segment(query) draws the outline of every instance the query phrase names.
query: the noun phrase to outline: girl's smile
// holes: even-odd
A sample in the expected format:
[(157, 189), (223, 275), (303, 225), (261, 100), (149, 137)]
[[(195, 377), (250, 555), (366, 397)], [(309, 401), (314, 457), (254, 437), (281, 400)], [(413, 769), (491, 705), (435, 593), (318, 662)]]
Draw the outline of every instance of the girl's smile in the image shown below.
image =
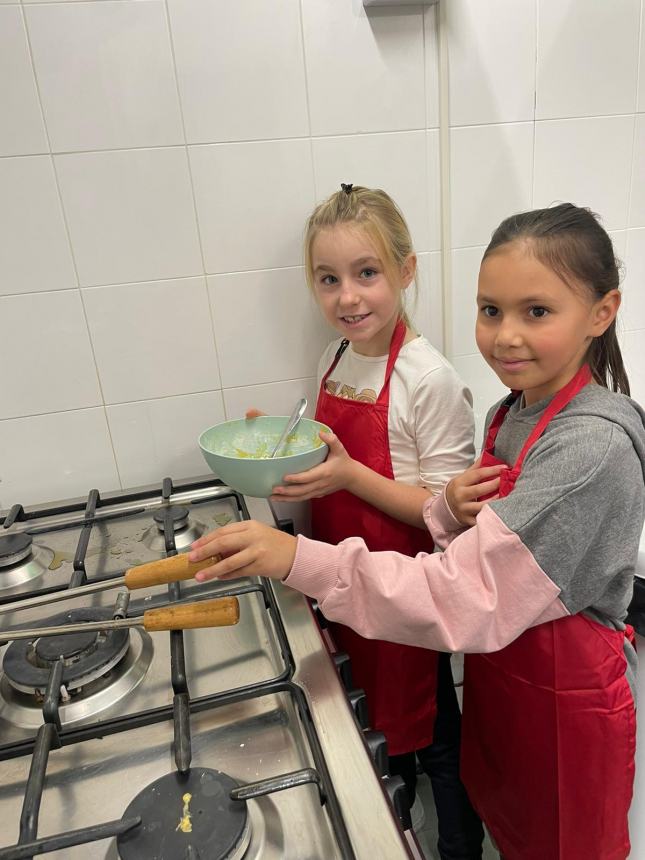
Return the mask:
[(356, 225), (342, 224), (320, 230), (312, 244), (312, 265), (316, 299), (327, 321), (352, 343), (353, 348), (358, 354), (377, 357), (387, 354), (394, 329), (402, 309), (401, 294), (414, 276), (416, 260), (412, 255), (402, 268), (396, 283), (392, 283), (380, 254), (364, 230)]

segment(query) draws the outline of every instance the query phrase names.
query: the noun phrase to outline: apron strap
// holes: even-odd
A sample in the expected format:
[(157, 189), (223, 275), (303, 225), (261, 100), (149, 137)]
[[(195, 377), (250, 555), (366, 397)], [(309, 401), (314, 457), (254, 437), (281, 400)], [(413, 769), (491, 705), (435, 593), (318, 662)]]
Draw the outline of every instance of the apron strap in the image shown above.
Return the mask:
[[(400, 317), (395, 327), (391, 340), (383, 387), (377, 399), (377, 403), (389, 403), (389, 391), (390, 381), (394, 366), (406, 335), (407, 327)], [(350, 344), (349, 340), (343, 339), (329, 368), (321, 380), (320, 392), (325, 391), (326, 382), (338, 363), (344, 352)]]
[(337, 350), (331, 365), (323, 377), (321, 383), (321, 390), (324, 390), (328, 378), (335, 368), (344, 352), (350, 344), (349, 340), (343, 339)]
[(541, 437), (552, 418), (560, 412), (591, 380), (592, 376), (589, 365), (585, 364), (578, 371), (572, 379), (561, 389), (554, 396), (526, 441), (513, 468), (518, 471), (520, 470), (524, 459), (532, 445)]
[(406, 325), (400, 317), (394, 329), (390, 345), (388, 360), (385, 373), (384, 384), (378, 397), (376, 403), (382, 403), (389, 404), (389, 391), (391, 378), (394, 366), (406, 335), (407, 329)]
[[(538, 422), (527, 439), (512, 469), (513, 474), (519, 475), (523, 461), (531, 447), (541, 436), (552, 418), (562, 410), (591, 380), (592, 376), (589, 366), (585, 364), (578, 371), (570, 381), (555, 394)], [(522, 392), (513, 390), (498, 409), (489, 428), (486, 438), (484, 448), (489, 454), (493, 454), (496, 437), (509, 409)]]

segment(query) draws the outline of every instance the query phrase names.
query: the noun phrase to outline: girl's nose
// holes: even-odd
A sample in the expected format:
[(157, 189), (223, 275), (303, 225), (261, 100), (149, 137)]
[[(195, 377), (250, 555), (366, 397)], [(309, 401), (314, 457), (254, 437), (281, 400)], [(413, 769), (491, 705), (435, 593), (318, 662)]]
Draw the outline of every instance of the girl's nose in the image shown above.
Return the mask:
[(351, 306), (357, 303), (358, 295), (351, 280), (341, 282), (340, 293), (340, 303), (344, 306)]
[(496, 334), (496, 341), (499, 346), (508, 347), (520, 346), (522, 343), (522, 336), (519, 327), (510, 320), (504, 320), (497, 329)]

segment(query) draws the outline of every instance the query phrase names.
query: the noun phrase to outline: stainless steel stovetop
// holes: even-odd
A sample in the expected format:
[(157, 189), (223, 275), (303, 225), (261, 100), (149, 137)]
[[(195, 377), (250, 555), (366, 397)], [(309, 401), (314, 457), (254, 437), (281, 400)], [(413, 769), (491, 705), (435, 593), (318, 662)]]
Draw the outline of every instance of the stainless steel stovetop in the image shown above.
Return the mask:
[[(18, 652), (17, 643), (5, 645), (0, 683), (0, 847), (0, 860), (11, 860), (42, 852), (55, 860), (176, 858), (244, 858), (250, 860), (326, 858), (399, 858), (419, 856), (414, 838), (402, 831), (385, 792), (386, 782), (378, 775), (306, 598), (278, 584), (247, 578), (233, 582), (160, 586), (131, 594), (127, 616), (170, 602), (235, 594), (241, 606), (238, 626), (150, 634), (132, 628), (127, 643), (97, 667), (96, 642), (89, 643), (90, 669), (82, 668), (87, 652), (65, 639), (63, 661), (35, 641)], [(74, 585), (121, 576), (126, 568), (183, 551), (202, 533), (249, 516), (276, 525), (267, 502), (239, 497), (211, 477), (120, 493), (25, 509), (15, 505), (0, 521), (0, 606), (32, 594), (57, 593)], [(0, 629), (41, 626), (88, 610), (111, 619), (118, 588), (0, 616)], [(146, 828), (153, 845), (157, 827), (164, 830), (165, 854), (137, 841)]]

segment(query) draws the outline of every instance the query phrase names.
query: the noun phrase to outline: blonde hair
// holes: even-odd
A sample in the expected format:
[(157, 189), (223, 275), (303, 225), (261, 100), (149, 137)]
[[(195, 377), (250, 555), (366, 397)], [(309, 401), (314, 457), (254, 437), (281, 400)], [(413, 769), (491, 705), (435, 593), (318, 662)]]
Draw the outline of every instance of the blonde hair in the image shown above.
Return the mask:
[[(409, 229), (401, 212), (390, 196), (383, 190), (343, 184), (341, 190), (336, 192), (316, 207), (307, 222), (304, 239), (304, 250), (305, 272), (308, 286), (314, 293), (314, 279), (312, 253), (314, 240), (321, 230), (344, 224), (361, 228), (373, 244), (379, 255), (390, 283), (397, 284), (400, 280), (400, 271), (407, 258), (414, 253)], [(411, 324), (403, 305), (403, 289), (399, 296), (401, 318), (407, 326)], [(414, 282), (416, 290), (416, 272)]]

